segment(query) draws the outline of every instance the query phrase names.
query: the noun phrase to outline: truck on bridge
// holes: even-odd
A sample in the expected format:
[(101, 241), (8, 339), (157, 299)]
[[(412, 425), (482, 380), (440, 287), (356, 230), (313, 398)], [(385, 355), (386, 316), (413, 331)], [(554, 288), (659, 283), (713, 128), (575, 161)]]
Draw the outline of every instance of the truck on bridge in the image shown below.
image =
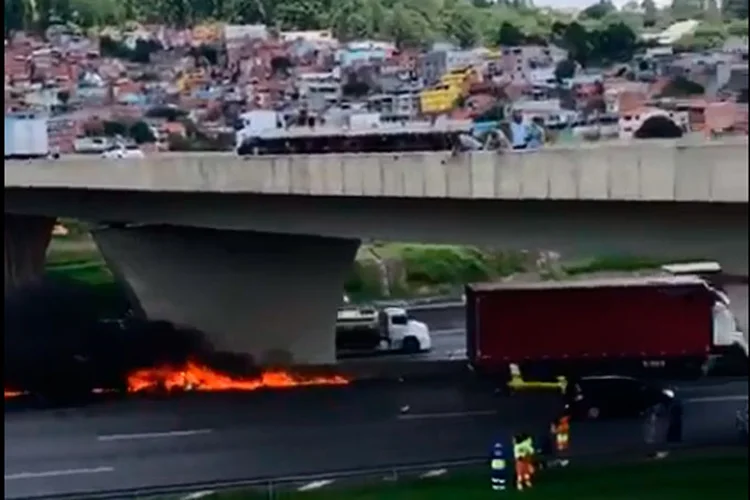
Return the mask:
[(722, 294), (697, 276), (653, 276), (621, 279), (598, 279), (562, 282), (479, 284), (466, 286), (466, 327), (468, 360), (475, 371), (506, 381), (511, 377), (511, 367), (515, 366), (529, 380), (554, 380), (558, 377), (574, 378), (596, 374), (615, 374), (662, 378), (701, 377), (714, 361), (712, 354), (719, 347), (729, 346), (746, 362), (747, 344)]

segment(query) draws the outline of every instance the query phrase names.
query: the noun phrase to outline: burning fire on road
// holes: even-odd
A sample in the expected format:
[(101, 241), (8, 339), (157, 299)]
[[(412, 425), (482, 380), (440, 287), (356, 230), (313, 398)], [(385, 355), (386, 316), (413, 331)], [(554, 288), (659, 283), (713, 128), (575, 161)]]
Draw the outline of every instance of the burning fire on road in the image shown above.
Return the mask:
[(140, 369), (129, 374), (127, 378), (128, 392), (139, 392), (159, 390), (174, 391), (204, 391), (208, 392), (223, 391), (250, 391), (267, 388), (271, 389), (321, 385), (345, 385), (349, 382), (346, 378), (339, 376), (323, 377), (308, 377), (296, 376), (288, 372), (282, 371), (273, 371), (263, 372), (259, 377), (253, 378), (233, 377), (192, 361), (188, 361), (184, 366), (176, 368), (168, 366)]
[[(337, 375), (308, 377), (281, 370), (263, 372), (257, 377), (242, 377), (226, 374), (194, 361), (189, 361), (181, 366), (164, 365), (153, 368), (143, 368), (135, 370), (127, 375), (127, 393), (159, 393), (190, 392), (253, 391), (263, 389), (279, 389), (312, 386), (325, 386), (348, 385), (349, 379)], [(22, 396), (26, 392), (6, 389), (3, 396), (7, 399)], [(93, 393), (117, 392), (110, 389), (93, 389)]]
[(165, 322), (135, 321), (102, 321), (90, 307), (87, 297), (80, 289), (67, 285), (42, 283), (6, 298), (4, 343), (5, 347), (5, 387), (4, 396), (6, 400), (29, 394), (58, 400), (77, 399), (104, 393), (133, 394), (167, 394), (189, 392), (253, 391), (265, 389), (281, 389), (312, 386), (340, 386), (349, 384), (348, 378), (337, 375), (314, 376), (278, 369), (263, 371), (257, 369), (245, 359), (233, 354), (216, 352), (200, 332), (181, 329)]

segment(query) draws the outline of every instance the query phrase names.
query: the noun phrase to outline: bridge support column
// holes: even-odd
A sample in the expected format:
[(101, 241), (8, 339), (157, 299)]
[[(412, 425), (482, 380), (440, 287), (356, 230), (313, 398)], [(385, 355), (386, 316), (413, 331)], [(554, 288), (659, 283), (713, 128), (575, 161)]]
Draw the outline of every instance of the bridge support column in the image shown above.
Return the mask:
[(128, 282), (147, 317), (198, 329), (206, 334), (217, 350), (250, 355), (258, 365), (323, 364), (335, 362), (335, 321), (338, 307), (342, 302), (343, 285), (359, 245), (357, 240), (164, 226), (106, 228), (93, 231), (94, 238), (106, 259), (119, 275)]
[(4, 252), (5, 274), (5, 291), (39, 278), (43, 275), (47, 248), (49, 244), (56, 219), (49, 217), (6, 214), (4, 216)]

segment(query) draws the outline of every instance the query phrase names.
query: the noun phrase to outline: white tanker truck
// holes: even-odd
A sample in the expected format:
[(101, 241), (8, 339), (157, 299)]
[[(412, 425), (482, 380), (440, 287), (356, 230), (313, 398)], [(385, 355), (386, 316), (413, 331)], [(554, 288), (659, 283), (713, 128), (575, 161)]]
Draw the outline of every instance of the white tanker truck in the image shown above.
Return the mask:
[(339, 308), (336, 324), (336, 344), (337, 352), (341, 355), (371, 353), (399, 352), (411, 354), (429, 351), (432, 345), (429, 329), (427, 325), (410, 317), (405, 309), (401, 307), (387, 307), (380, 309), (369, 307), (345, 307)]

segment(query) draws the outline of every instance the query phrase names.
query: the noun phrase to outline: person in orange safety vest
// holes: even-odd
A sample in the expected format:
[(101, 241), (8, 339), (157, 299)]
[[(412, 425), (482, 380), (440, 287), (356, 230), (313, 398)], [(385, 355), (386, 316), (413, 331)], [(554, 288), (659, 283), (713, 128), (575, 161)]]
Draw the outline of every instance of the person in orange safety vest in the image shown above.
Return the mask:
[(570, 417), (566, 415), (562, 415), (556, 422), (551, 423), (550, 429), (554, 443), (555, 459), (550, 461), (550, 465), (565, 466), (569, 463), (565, 456), (569, 448), (570, 434)]
[(567, 452), (569, 445), (570, 421), (570, 416), (565, 415), (560, 417), (553, 429), (555, 436), (555, 442), (556, 450), (558, 454)]

